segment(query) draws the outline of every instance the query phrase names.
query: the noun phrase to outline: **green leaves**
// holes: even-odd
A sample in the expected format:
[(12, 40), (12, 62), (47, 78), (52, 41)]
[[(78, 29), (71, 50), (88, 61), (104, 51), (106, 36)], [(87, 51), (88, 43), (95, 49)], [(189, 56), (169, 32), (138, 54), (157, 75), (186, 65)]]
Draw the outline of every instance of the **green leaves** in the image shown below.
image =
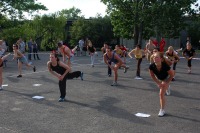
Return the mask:
[[(184, 27), (184, 19), (185, 15), (194, 15), (199, 10), (195, 10), (191, 8), (192, 3), (193, 5), (197, 0), (101, 0), (103, 3), (107, 5), (107, 10), (110, 14), (111, 18), (111, 21), (114, 27), (114, 31), (116, 35), (130, 39), (131, 38), (133, 38), (133, 34), (138, 35), (136, 34), (142, 33), (143, 37), (147, 39), (151, 36), (156, 36), (158, 35), (172, 37), (178, 35), (180, 30)], [(142, 28), (139, 26), (143, 26), (143, 29), (139, 31), (134, 29), (140, 28), (138, 29)]]
[(35, 3), (35, 0), (1, 0), (0, 3), (0, 19), (1, 17), (1, 16), (8, 15), (12, 18), (19, 18), (19, 19), (23, 18), (23, 14), (24, 12), (33, 13), (34, 11), (43, 10), (47, 10), (47, 8), (43, 5), (42, 5), (39, 3)]

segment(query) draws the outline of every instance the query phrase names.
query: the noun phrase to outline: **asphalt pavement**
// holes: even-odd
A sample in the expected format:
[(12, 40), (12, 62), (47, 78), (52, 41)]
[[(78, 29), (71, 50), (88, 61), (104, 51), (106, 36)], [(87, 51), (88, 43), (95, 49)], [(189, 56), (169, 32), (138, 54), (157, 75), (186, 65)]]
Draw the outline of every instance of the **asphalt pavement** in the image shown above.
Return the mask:
[[(0, 133), (199, 133), (200, 129), (200, 59), (200, 55), (197, 55), (195, 60), (192, 61), (192, 74), (187, 74), (187, 63), (185, 59), (181, 58), (177, 65), (175, 81), (171, 83), (171, 95), (166, 97), (166, 116), (162, 117), (158, 117), (159, 107), (159, 90), (151, 78), (148, 72), (149, 63), (144, 59), (141, 65), (141, 74), (142, 80), (138, 80), (134, 79), (136, 74), (136, 60), (127, 58), (127, 65), (130, 67), (126, 74), (121, 68), (119, 72), (118, 86), (111, 86), (114, 76), (108, 77), (107, 72), (107, 67), (103, 62), (101, 53), (95, 58), (95, 66), (91, 68), (89, 56), (75, 56), (72, 62), (72, 71), (81, 70), (84, 74), (84, 81), (79, 78), (67, 81), (67, 102), (58, 102), (59, 94), (58, 80), (48, 72), (46, 64), (49, 59), (49, 53), (44, 52), (39, 55), (41, 60), (31, 60), (33, 65), (37, 67), (36, 72), (23, 66), (22, 78), (17, 78), (18, 73), (17, 62), (11, 60), (12, 56), (8, 57), (7, 66), (3, 68), (3, 83), (4, 87), (0, 94)], [(138, 113), (146, 114), (151, 116), (143, 117), (139, 117), (134, 114)]]

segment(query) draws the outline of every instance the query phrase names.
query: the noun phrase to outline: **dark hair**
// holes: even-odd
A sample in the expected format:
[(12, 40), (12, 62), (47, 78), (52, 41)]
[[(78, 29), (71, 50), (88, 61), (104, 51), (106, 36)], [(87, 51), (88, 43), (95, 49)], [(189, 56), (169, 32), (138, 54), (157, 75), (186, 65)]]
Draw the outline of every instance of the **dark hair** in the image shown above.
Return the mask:
[(16, 49), (18, 49), (18, 45), (15, 43), (12, 45), (16, 47)]
[(60, 42), (58, 42), (57, 45), (58, 47), (62, 47), (60, 46), (64, 45)]
[(112, 51), (112, 49), (113, 48), (109, 47), (105, 49), (110, 49), (108, 50)]
[(107, 42), (105, 42), (103, 43), (109, 45), (109, 43)]
[(53, 50), (51, 54), (52, 55), (56, 56), (54, 57), (58, 59), (56, 60), (59, 61), (59, 56), (57, 52), (58, 51)]
[(138, 44), (135, 46), (141, 49), (141, 45)]

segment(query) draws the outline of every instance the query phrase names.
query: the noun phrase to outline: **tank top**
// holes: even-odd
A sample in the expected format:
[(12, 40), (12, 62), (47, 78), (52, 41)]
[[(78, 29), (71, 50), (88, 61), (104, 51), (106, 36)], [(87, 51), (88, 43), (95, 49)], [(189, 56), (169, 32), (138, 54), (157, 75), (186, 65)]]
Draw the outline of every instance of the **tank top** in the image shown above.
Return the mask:
[(118, 60), (114, 58), (115, 54), (114, 51), (111, 58), (110, 59), (106, 53), (106, 57), (109, 62), (112, 62), (116, 64), (117, 62), (118, 64)]
[(172, 61), (175, 59), (174, 52), (171, 53), (173, 54), (171, 54), (167, 52), (166, 54), (168, 58)]
[(56, 66), (53, 66), (51, 62), (50, 64), (50, 68), (52, 69), (52, 71), (58, 72), (57, 73), (62, 75), (63, 74), (65, 73), (66, 69), (63, 67), (59, 66), (59, 61), (58, 61)]

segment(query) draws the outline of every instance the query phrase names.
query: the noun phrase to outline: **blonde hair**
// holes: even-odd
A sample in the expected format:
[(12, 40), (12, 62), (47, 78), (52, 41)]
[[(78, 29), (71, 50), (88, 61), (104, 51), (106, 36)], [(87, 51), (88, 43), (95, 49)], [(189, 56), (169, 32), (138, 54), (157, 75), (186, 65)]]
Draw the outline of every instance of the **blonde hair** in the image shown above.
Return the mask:
[(174, 51), (174, 49), (171, 45), (170, 47), (169, 45), (168, 50), (170, 50)]
[(88, 46), (91, 47), (92, 47), (92, 43), (89, 39), (88, 41)]

